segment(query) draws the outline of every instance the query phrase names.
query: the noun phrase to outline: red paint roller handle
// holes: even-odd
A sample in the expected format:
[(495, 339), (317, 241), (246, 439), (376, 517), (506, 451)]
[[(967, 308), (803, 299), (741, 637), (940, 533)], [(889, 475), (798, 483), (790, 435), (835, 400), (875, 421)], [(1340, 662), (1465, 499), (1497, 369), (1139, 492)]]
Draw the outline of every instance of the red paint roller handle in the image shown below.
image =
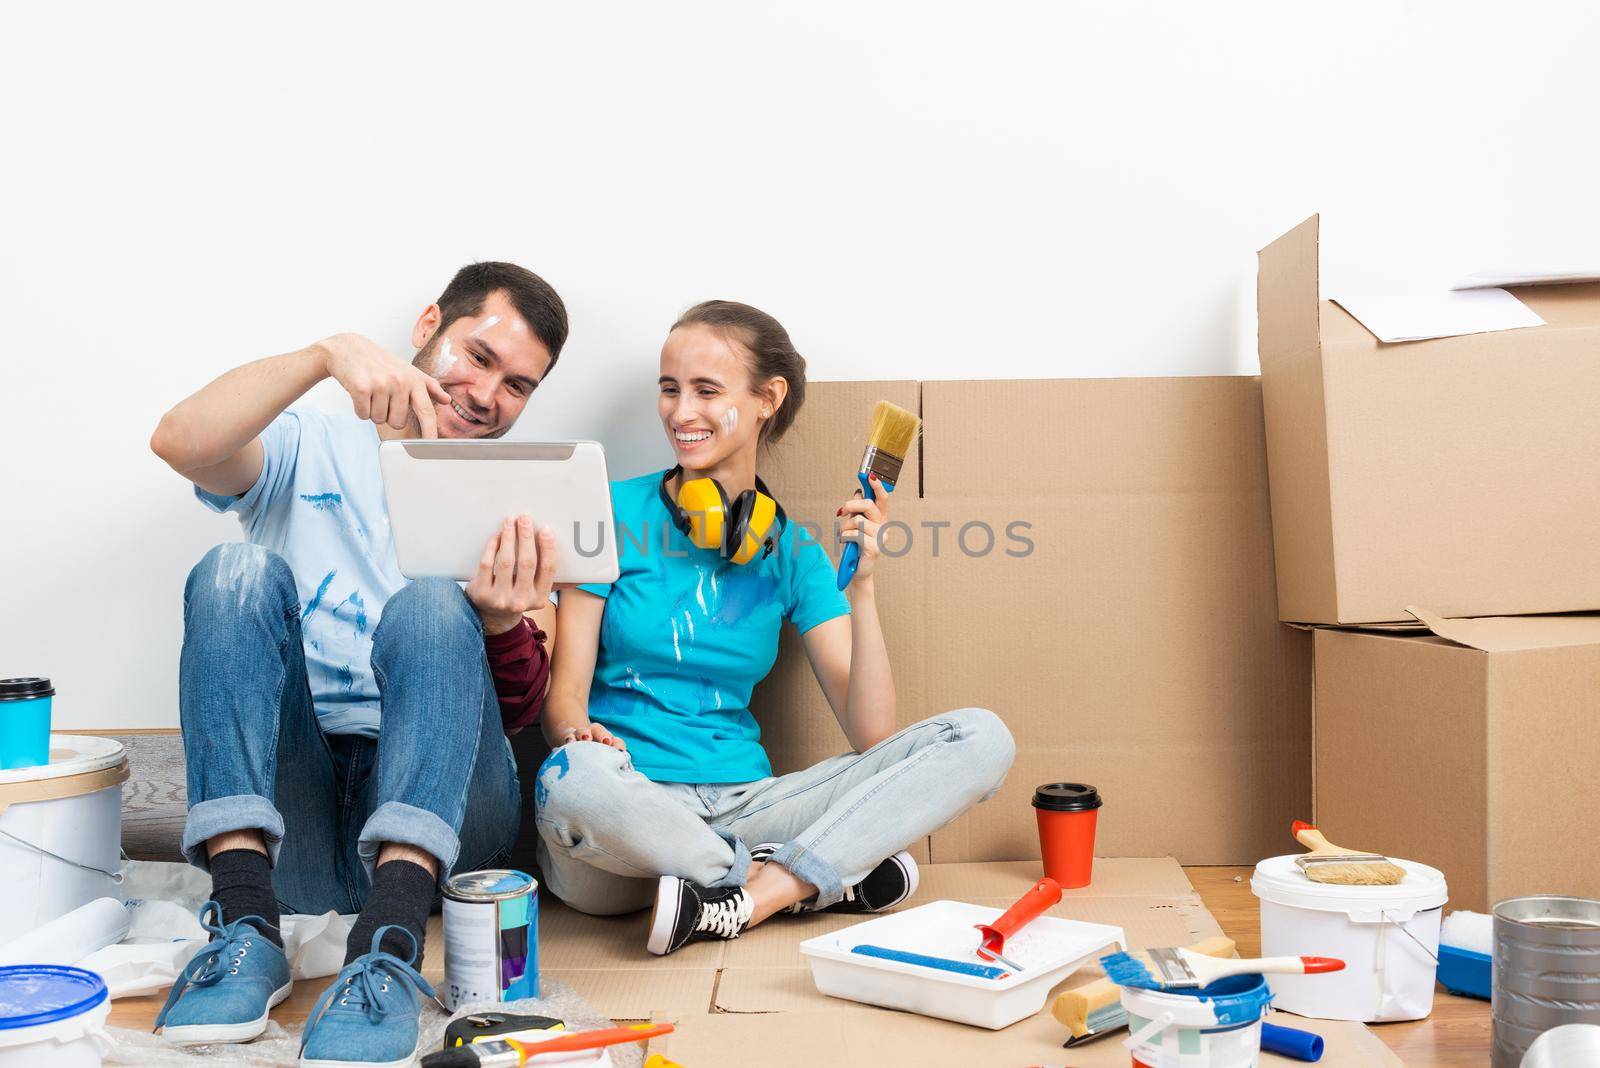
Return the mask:
[(991, 924), (974, 925), (981, 933), (981, 944), (984, 949), (996, 953), (1003, 952), (1005, 939), (1019, 930), (1058, 902), (1062, 895), (1061, 887), (1053, 879), (1046, 877), (1041, 879), (1001, 916)]

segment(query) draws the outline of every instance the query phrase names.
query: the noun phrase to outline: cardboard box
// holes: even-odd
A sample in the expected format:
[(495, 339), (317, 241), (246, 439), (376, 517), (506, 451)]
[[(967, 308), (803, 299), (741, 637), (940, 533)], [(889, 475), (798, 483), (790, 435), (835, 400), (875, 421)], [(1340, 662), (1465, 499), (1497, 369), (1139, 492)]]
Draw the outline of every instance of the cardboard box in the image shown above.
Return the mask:
[[(760, 1064), (764, 1068), (815, 1068), (819, 1065), (906, 1066), (921, 1068), (975, 1068), (979, 1066), (1070, 1065), (1074, 1068), (1126, 1068), (1130, 1058), (1121, 1041), (1126, 1031), (1066, 1051), (1062, 1047), (1063, 1028), (1046, 1013), (1014, 1024), (1003, 1032), (989, 1032), (949, 1022), (837, 1003), (842, 1007), (774, 1015), (706, 1015), (678, 1020), (676, 1032), (651, 1042), (650, 1049), (688, 1067)], [(1402, 1065), (1403, 1061), (1366, 1027), (1357, 1023), (1312, 1020), (1274, 1012), (1270, 1022), (1324, 1035), (1325, 1047), (1319, 1068), (1385, 1068)], [(1294, 1062), (1268, 1054), (1261, 1060), (1263, 1065), (1288, 1065)]]
[(1318, 221), (1314, 216), (1260, 251), (1258, 280), (1259, 349), (1264, 393), (1280, 619), (1334, 625), (1407, 620), (1407, 605), (1425, 605), (1449, 617), (1566, 612), (1600, 609), (1600, 481), (1600, 422), (1592, 414), (1600, 380), (1600, 284), (1517, 287), (1511, 291), (1545, 320), (1545, 326), (1385, 345), (1340, 306), (1319, 298)]
[[(1253, 377), (1160, 379), (810, 384), (805, 412), (768, 462), (769, 482), (792, 516), (817, 521), (831, 540), (835, 507), (850, 492), (875, 402), (885, 398), (922, 414), (925, 429), (891, 501), (890, 518), (907, 523), (912, 537), (885, 544), (904, 555), (881, 562), (878, 600), (897, 683), (899, 723), (906, 725), (939, 711), (974, 705), (997, 711), (1018, 739), (1018, 757), (1002, 792), (932, 838), (933, 861), (1021, 860), (1040, 856), (1030, 797), (1036, 784), (1064, 779), (1093, 782), (1104, 794), (1097, 850), (1111, 856), (1172, 855), (1185, 863), (1250, 863), (1281, 849), (1287, 820), (1310, 805), (1310, 637), (1277, 624), (1260, 386)], [(752, 700), (776, 767), (790, 771), (839, 751), (844, 741), (797, 642), (786, 635), (777, 667)]]
[(1447, 619), (1419, 610), (1430, 631), (1423, 633), (1379, 633), (1322, 629), (1315, 632), (1315, 807), (1317, 824), (1337, 844), (1420, 861), (1442, 869), (1450, 886), (1450, 907), (1485, 911), (1498, 900), (1534, 892), (1600, 896), (1600, 859), (1582, 829), (1600, 802), (1600, 616)]

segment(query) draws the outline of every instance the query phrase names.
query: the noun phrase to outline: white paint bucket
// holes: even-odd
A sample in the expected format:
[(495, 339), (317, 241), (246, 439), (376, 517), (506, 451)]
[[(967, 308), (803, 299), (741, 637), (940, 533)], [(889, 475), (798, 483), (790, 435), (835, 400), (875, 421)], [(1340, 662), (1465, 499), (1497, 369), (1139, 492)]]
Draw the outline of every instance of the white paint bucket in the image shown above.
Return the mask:
[(120, 899), (122, 783), (129, 777), (123, 745), (111, 739), (57, 734), (51, 737), (50, 764), (0, 771), (0, 899), (6, 903), (0, 911), (0, 943), (4, 943), (101, 897)]
[(1256, 866), (1250, 887), (1259, 900), (1262, 956), (1329, 956), (1346, 961), (1341, 972), (1313, 975), (1275, 975), (1268, 977), (1277, 1008), (1311, 1018), (1373, 1022), (1422, 1019), (1432, 1011), (1442, 908), (1448, 898), (1446, 882), (1440, 871), (1412, 861), (1394, 860), (1407, 873), (1401, 883), (1390, 886), (1346, 886), (1311, 882), (1294, 862), (1294, 854), (1266, 859)]
[(1123, 987), (1120, 1000), (1129, 1015), (1130, 1036), (1123, 1042), (1131, 1055), (1133, 1068), (1254, 1068), (1259, 1062), (1262, 1019), (1267, 1013), (1273, 997), (1262, 975), (1241, 975), (1219, 980), (1200, 990), (1186, 993), (1165, 992)]
[(0, 967), (0, 1068), (99, 1068), (110, 1043), (103, 1031), (111, 1007), (105, 983), (95, 973), (77, 968), (39, 965)]

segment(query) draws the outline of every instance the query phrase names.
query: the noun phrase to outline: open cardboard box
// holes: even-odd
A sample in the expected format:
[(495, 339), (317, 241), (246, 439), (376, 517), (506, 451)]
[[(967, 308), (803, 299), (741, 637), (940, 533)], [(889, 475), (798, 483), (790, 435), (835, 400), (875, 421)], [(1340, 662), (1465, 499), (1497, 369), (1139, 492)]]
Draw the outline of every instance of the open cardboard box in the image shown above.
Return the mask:
[(1450, 619), (1424, 609), (1412, 609), (1428, 630), (1412, 633), (1320, 629), (1315, 632), (1315, 808), (1318, 824), (1333, 841), (1429, 864), (1446, 873), (1451, 907), (1483, 912), (1499, 900), (1532, 892), (1600, 896), (1600, 857), (1588, 844), (1584, 820), (1600, 808), (1600, 615)]
[(1426, 605), (1450, 618), (1600, 610), (1600, 493), (1594, 492), (1600, 464), (1600, 420), (1594, 419), (1594, 398), (1600, 395), (1600, 284), (1516, 286), (1509, 291), (1545, 321), (1543, 326), (1385, 345), (1341, 306), (1319, 297), (1318, 219), (1314, 216), (1261, 250), (1258, 280), (1259, 349), (1265, 404), (1279, 614), (1286, 621), (1342, 625), (1407, 620), (1406, 605)]
[[(896, 680), (902, 726), (943, 710), (976, 705), (999, 713), (1017, 739), (1017, 759), (1002, 791), (917, 849), (919, 857), (952, 862), (1037, 859), (1039, 848), (1030, 801), (1034, 786), (1055, 780), (1090, 781), (1102, 791), (1097, 851), (1112, 856), (1172, 855), (1182, 863), (1245, 864), (1284, 851), (1288, 822), (1310, 804), (1309, 635), (1277, 624), (1260, 385), (1254, 377), (1165, 379), (813, 383), (796, 427), (764, 464), (767, 480), (794, 520), (815, 523), (831, 551), (836, 506), (851, 491), (875, 402), (884, 398), (921, 414), (925, 425), (890, 502), (890, 516), (910, 530), (886, 536), (877, 597)], [(786, 633), (777, 666), (751, 701), (776, 769), (790, 771), (836, 753), (844, 742), (796, 640)]]

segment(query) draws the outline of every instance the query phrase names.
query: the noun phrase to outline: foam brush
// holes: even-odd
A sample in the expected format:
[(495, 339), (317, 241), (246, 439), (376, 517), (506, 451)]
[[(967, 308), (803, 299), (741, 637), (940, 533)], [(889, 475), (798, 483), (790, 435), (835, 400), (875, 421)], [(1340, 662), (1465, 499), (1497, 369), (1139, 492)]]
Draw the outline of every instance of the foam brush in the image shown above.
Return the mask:
[(1283, 957), (1248, 959), (1222, 959), (1175, 947), (1129, 953), (1119, 953), (1100, 958), (1107, 977), (1120, 986), (1159, 990), (1193, 990), (1230, 976), (1253, 974), (1314, 974), (1341, 971), (1345, 965), (1343, 960), (1320, 957)]
[[(892, 493), (900, 477), (902, 466), (920, 426), (920, 418), (914, 414), (887, 401), (879, 401), (876, 407), (867, 446), (857, 473), (863, 496), (870, 500), (874, 495), (870, 479), (875, 474), (885, 491)], [(847, 588), (856, 573), (860, 556), (859, 543), (849, 541), (843, 549), (837, 575), (837, 588), (842, 591)]]
[(1296, 863), (1310, 881), (1338, 885), (1394, 885), (1403, 881), (1406, 871), (1383, 856), (1333, 846), (1312, 824), (1296, 820), (1291, 827), (1297, 840), (1312, 852), (1296, 858)]

